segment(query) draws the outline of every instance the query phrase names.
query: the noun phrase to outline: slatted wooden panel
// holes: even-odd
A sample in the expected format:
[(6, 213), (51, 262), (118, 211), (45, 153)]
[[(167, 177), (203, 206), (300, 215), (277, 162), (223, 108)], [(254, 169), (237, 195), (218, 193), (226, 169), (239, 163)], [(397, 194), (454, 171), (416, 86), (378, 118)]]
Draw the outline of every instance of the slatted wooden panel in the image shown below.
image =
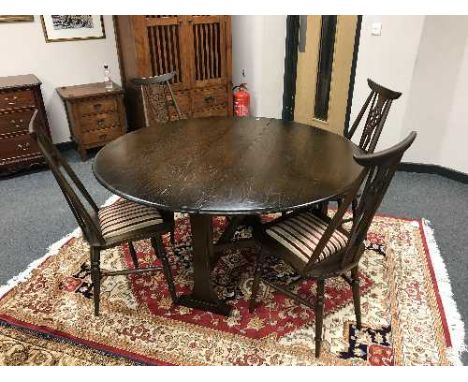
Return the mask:
[(171, 83), (177, 84), (183, 81), (184, 69), (181, 61), (180, 52), (180, 29), (177, 16), (146, 16), (146, 25), (148, 40), (152, 74), (154, 76), (164, 74), (169, 72), (176, 71), (176, 75)]
[(230, 16), (186, 15), (148, 15), (146, 16), (117, 16), (120, 52), (125, 83), (129, 85), (127, 89), (127, 108), (130, 124), (134, 128), (143, 127), (145, 123), (141, 108), (140, 92), (136, 92), (130, 81), (134, 78), (154, 76), (173, 71), (177, 72), (172, 87), (182, 112), (186, 116), (232, 115), (231, 48), (231, 25)]
[(223, 58), (225, 55), (222, 50), (224, 35), (224, 29), (220, 17), (212, 16), (193, 16), (193, 37), (195, 66), (194, 69), (195, 81), (202, 81), (218, 79), (223, 78)]

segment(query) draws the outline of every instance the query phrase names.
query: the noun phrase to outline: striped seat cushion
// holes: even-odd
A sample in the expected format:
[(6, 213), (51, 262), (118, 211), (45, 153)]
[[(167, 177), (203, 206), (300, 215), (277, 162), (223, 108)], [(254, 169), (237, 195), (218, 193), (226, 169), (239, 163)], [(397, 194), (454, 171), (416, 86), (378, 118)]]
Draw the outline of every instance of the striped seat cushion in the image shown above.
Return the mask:
[(157, 209), (128, 201), (128, 200), (121, 199), (109, 206), (101, 208), (98, 213), (101, 227), (101, 231), (104, 238), (108, 238), (130, 232), (135, 230), (162, 223), (163, 219)]
[[(304, 212), (270, 226), (266, 231), (268, 235), (289, 250), (304, 262), (308, 262), (312, 255), (327, 227), (327, 223), (322, 220), (310, 212)], [(322, 261), (331, 255), (344, 248), (347, 243), (347, 236), (336, 230), (335, 230), (323, 250), (318, 257), (317, 262)]]

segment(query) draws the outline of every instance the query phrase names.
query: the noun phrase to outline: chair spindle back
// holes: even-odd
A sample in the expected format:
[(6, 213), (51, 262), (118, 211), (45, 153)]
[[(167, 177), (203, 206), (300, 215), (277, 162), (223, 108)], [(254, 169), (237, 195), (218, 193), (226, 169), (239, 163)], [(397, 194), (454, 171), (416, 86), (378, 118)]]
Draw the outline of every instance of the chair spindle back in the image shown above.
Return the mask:
[(404, 153), (412, 144), (415, 139), (417, 134), (413, 131), (402, 141), (398, 144), (390, 148), (374, 154), (355, 154), (354, 158), (364, 169), (354, 186), (345, 197), (341, 205), (328, 225), (306, 267), (307, 270), (313, 267), (331, 236), (334, 230), (339, 228), (343, 222), (343, 216), (358, 192), (363, 182), (364, 188), (357, 207), (349, 237), (346, 247), (343, 251), (343, 256), (341, 262), (341, 268), (345, 269), (348, 265), (355, 264), (359, 259), (362, 254), (363, 243), (366, 238), (369, 227), (382, 201), (401, 160)]
[[(170, 82), (176, 74), (175, 72), (165, 74), (148, 78), (138, 78), (132, 80), (133, 85), (140, 87), (146, 127), (156, 124), (161, 124), (176, 120), (183, 119), (182, 114), (178, 105), (173, 91)], [(172, 106), (176, 112), (176, 117), (171, 111)]]
[(380, 85), (369, 79), (368, 80), (368, 84), (371, 89), (371, 91), (359, 113), (355, 121), (349, 130), (344, 131), (344, 136), (349, 139), (351, 139), (363, 119), (364, 115), (367, 113), (363, 130), (359, 143), (359, 147), (363, 150), (368, 153), (374, 152), (392, 104), (393, 100), (398, 99), (402, 93), (391, 90)]
[(384, 197), (405, 152), (412, 144), (415, 139), (417, 134), (413, 131), (402, 141), (398, 144), (386, 150), (373, 154), (358, 154), (354, 155), (356, 162), (365, 167), (367, 171), (367, 176), (362, 194), (355, 212), (353, 226), (350, 233), (350, 237), (346, 251), (342, 261), (342, 267), (359, 260), (355, 257), (363, 254), (358, 251), (360, 245), (366, 238), (369, 227)]
[[(91, 243), (103, 243), (104, 239), (102, 237), (97, 218), (98, 207), (84, 186), (70, 166), (45, 133), (37, 118), (38, 111), (36, 110), (31, 119), (29, 126), (29, 131), (37, 143), (64, 196), (81, 229), (86, 239)], [(89, 208), (92, 210), (93, 214), (89, 213)]]

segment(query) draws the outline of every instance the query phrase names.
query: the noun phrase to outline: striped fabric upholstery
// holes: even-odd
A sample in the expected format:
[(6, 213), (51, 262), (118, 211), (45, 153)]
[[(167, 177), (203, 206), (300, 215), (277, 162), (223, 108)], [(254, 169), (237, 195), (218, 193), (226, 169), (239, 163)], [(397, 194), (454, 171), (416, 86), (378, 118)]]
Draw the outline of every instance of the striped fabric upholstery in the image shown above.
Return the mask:
[(135, 230), (162, 223), (163, 219), (157, 209), (131, 202), (127, 200), (121, 199), (109, 206), (101, 208), (98, 213), (101, 227), (101, 231), (104, 238), (108, 238), (126, 233)]
[[(265, 231), (268, 235), (293, 253), (304, 262), (308, 262), (312, 255), (327, 227), (327, 223), (322, 220), (310, 212), (304, 212), (273, 225)], [(322, 261), (346, 246), (347, 242), (347, 237), (339, 231), (335, 230), (318, 258), (317, 262)]]

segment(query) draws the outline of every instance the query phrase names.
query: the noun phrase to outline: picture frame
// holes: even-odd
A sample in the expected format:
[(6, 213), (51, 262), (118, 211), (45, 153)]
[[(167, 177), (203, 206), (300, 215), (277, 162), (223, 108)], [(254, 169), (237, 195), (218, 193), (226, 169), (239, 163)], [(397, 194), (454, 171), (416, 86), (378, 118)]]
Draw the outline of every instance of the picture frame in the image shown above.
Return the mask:
[(106, 37), (103, 19), (103, 15), (45, 15), (41, 17), (42, 25), (46, 42), (58, 42), (73, 41), (95, 39), (103, 39)]
[(33, 22), (34, 20), (34, 16), (32, 15), (0, 15), (0, 23), (20, 22)]

